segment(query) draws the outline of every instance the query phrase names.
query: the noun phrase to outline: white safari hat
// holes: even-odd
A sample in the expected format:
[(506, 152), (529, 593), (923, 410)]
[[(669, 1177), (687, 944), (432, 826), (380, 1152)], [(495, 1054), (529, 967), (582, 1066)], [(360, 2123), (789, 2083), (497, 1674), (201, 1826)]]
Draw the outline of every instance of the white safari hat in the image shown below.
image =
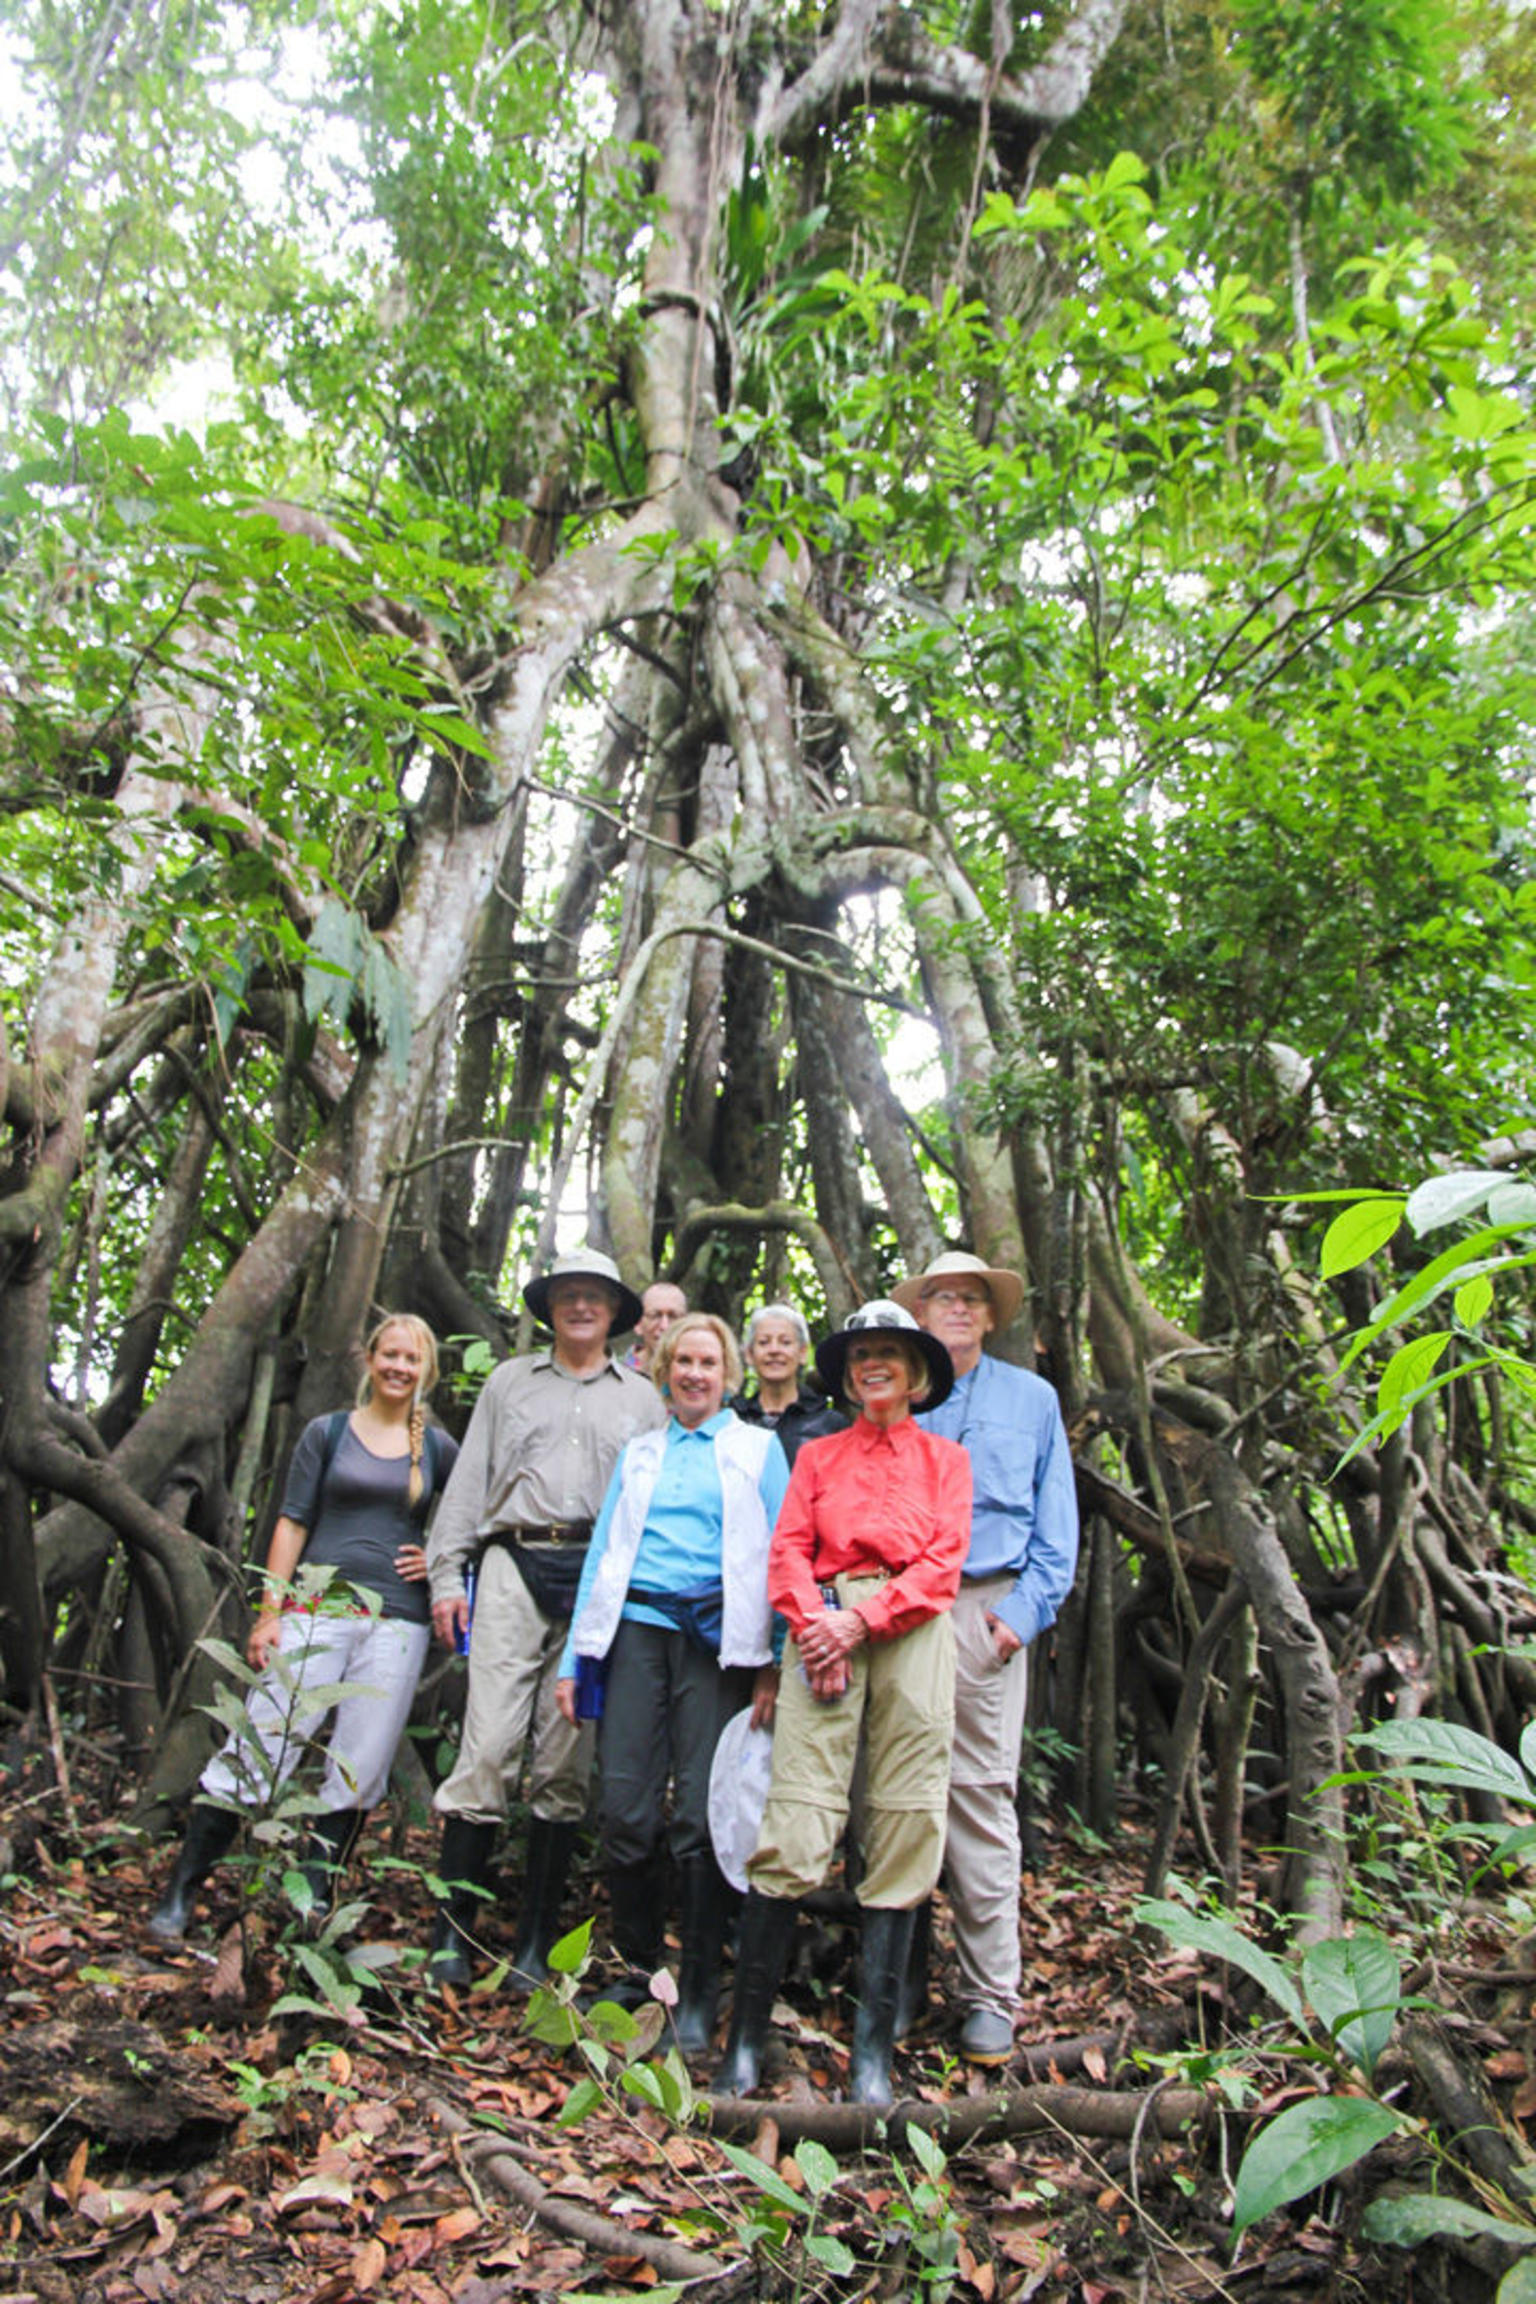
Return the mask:
[(529, 1281), (522, 1292), (524, 1302), (534, 1319), (544, 1328), (551, 1328), (550, 1290), (554, 1282), (562, 1278), (600, 1279), (607, 1284), (615, 1297), (615, 1310), (609, 1333), (621, 1335), (638, 1325), (642, 1310), (640, 1298), (626, 1286), (614, 1261), (604, 1253), (585, 1247), (556, 1256), (547, 1272)]
[(770, 1729), (752, 1727), (750, 1706), (732, 1716), (718, 1738), (711, 1771), (708, 1808), (710, 1830), (720, 1871), (733, 1888), (744, 1893), (748, 1886), (746, 1865), (757, 1844), (771, 1777), (773, 1741)]

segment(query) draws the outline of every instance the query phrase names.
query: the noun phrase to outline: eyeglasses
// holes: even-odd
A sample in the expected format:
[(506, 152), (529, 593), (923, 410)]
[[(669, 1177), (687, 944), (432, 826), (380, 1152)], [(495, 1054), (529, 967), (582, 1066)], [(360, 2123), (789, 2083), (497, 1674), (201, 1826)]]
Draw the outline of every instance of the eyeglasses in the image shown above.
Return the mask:
[(986, 1294), (964, 1292), (952, 1289), (940, 1288), (925, 1292), (921, 1301), (931, 1304), (961, 1306), (969, 1310), (990, 1308), (990, 1299)]

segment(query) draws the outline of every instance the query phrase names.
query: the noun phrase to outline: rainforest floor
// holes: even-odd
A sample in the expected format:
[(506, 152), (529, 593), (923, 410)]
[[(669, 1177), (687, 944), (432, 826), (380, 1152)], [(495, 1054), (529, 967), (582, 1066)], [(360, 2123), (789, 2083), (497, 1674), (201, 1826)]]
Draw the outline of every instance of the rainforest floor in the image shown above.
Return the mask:
[[(229, 1861), (207, 1884), (185, 1946), (162, 1949), (143, 1926), (172, 1852), (127, 1829), (130, 1794), (110, 1750), (73, 1752), (66, 1796), (43, 1749), (12, 1751), (0, 1796), (0, 2304), (352, 2304), (498, 2304), (514, 2298), (927, 2299), (930, 2304), (1141, 2304), (1142, 2299), (1411, 2299), (1417, 2304), (1481, 2304), (1498, 2274), (1436, 2250), (1373, 2252), (1357, 2238), (1362, 2198), (1392, 2176), (1389, 2157), (1264, 2219), (1233, 2249), (1231, 2179), (1253, 2123), (1316, 2085), (1227, 1993), (1232, 1982), (1135, 1924), (1148, 1820), (1133, 1814), (1112, 1844), (1042, 1823), (1022, 1890), (1025, 1997), (1010, 2065), (981, 2072), (958, 2060), (955, 1967), (943, 1895), (937, 1901), (927, 2015), (896, 2057), (900, 2104), (881, 2131), (840, 2109), (858, 1939), (852, 1899), (832, 1892), (801, 1923), (760, 2110), (731, 2131), (760, 2167), (733, 2162), (704, 2105), (680, 2123), (657, 2106), (668, 2019), (660, 2003), (645, 2021), (659, 2035), (630, 2078), (600, 2043), (552, 2045), (528, 2031), (529, 2003), (494, 1966), (465, 1994), (430, 1991), (420, 1973), (437, 1836), (428, 1828), (369, 1829), (347, 1895), (361, 1904), (341, 1959), (323, 1955), (254, 1858)], [(1519, 2144), (1536, 2113), (1536, 2057), (1523, 1955), (1493, 1911), (1436, 2002), (1456, 2051)], [(566, 1907), (606, 1937), (602, 1884), (590, 1851)], [(506, 1849), (507, 1904), (491, 1908), (482, 1932), (492, 1954), (510, 1945), (518, 1839)], [(914, 2105), (948, 2125), (910, 2135)]]

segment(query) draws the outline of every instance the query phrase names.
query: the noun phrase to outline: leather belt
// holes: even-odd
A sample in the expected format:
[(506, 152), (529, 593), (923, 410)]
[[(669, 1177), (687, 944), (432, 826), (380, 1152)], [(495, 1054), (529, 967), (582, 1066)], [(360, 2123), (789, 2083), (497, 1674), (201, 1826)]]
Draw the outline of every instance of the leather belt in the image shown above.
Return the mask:
[(492, 1539), (527, 1544), (545, 1544), (555, 1546), (569, 1544), (585, 1544), (590, 1541), (593, 1525), (591, 1520), (561, 1523), (523, 1524), (495, 1530)]

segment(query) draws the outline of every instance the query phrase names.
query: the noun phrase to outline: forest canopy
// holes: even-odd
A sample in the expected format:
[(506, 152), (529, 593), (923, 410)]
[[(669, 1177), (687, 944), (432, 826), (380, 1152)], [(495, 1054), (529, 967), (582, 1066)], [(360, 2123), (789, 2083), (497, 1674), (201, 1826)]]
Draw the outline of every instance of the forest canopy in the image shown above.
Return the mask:
[[(1528, 22), (1507, 0), (1006, 8), (626, 5), (49, 6), (14, 0), (0, 243), (3, 1090), (7, 1140), (0, 1194), (0, 1646), (6, 1701), (25, 1715), (45, 1673), (106, 1672), (157, 1797), (185, 1791), (200, 1748), (194, 1645), (260, 1549), (295, 1423), (349, 1395), (355, 1342), (379, 1306), (418, 1311), (463, 1354), (514, 1348), (521, 1281), (579, 1235), (727, 1315), (786, 1292), (825, 1322), (955, 1243), (1028, 1275), (1014, 1354), (1037, 1353), (1069, 1411), (1089, 1531), (1049, 1695), (1088, 1815), (1113, 1820), (1119, 1731), (1133, 1718), (1177, 1818), (1196, 1768), (1178, 1691), (1220, 1593), (1218, 1685), (1237, 1690), (1262, 1654), (1265, 1822), (1290, 1853), (1282, 1900), (1321, 1927), (1338, 1921), (1341, 1722), (1393, 1690), (1509, 1739), (1533, 1692), (1527, 1663), (1492, 1664), (1533, 1510), (1529, 1413), (1479, 1384), (1448, 1388), (1336, 1470), (1370, 1413), (1369, 1364), (1336, 1365), (1392, 1273), (1317, 1278), (1318, 1191), (1408, 1188), (1444, 1166), (1518, 1166), (1530, 1149), (1532, 610), (1536, 477), (1527, 281), (1536, 215)], [(1238, 1874), (1243, 1746), (1214, 1816), (1192, 1811), (1221, 1874)], [(1505, 1290), (1492, 1317), (1519, 1350), (1527, 1302)]]

